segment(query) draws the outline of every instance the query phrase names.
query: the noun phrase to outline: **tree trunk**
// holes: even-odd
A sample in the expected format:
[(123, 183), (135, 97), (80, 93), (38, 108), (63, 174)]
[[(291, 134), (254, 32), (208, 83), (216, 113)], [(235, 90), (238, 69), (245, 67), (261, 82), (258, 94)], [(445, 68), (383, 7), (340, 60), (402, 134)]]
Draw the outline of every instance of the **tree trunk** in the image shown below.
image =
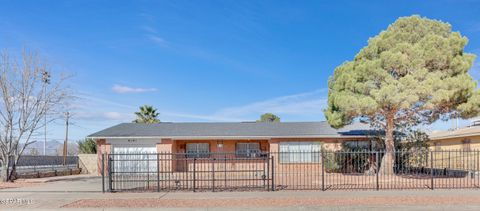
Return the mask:
[(0, 171), (0, 178), (2, 182), (7, 182), (9, 177), (8, 167), (9, 165), (9, 158), (10, 160), (9, 156), (6, 156), (5, 160), (2, 163)]
[(8, 173), (7, 181), (9, 181), (13, 182), (16, 178), (16, 164), (17, 160), (15, 158), (13, 165), (11, 167), (9, 172)]
[(395, 155), (394, 146), (394, 139), (393, 135), (394, 131), (394, 114), (389, 114), (386, 118), (385, 141), (385, 155), (383, 156), (379, 173), (383, 175), (390, 175), (394, 174), (393, 168), (394, 166)]

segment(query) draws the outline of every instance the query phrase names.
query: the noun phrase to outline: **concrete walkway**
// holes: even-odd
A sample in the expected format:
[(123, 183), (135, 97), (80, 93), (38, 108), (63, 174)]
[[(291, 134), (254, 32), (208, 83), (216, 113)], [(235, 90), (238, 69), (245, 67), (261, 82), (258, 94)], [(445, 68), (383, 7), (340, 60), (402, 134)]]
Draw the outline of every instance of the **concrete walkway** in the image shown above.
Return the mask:
[[(153, 209), (146, 201), (158, 203), (166, 210), (200, 210), (221, 210), (243, 210), (248, 207), (258, 210), (290, 210), (294, 209), (307, 210), (347, 210), (386, 210), (480, 210), (480, 189), (472, 190), (416, 190), (394, 191), (290, 191), (264, 192), (205, 192), (195, 193), (191, 192), (149, 193), (101, 193), (101, 178), (96, 177), (80, 178), (58, 181), (47, 182), (36, 186), (0, 190), (0, 209), (56, 209), (71, 205), (81, 200), (98, 200), (105, 202), (113, 203), (113, 207), (98, 207), (97, 209), (131, 210), (140, 208)], [(128, 202), (137, 203), (130, 207), (117, 207)], [(173, 205), (164, 206), (162, 202), (174, 202)], [(235, 207), (227, 205), (236, 203)], [(462, 199), (466, 202), (459, 204)], [(407, 197), (404, 201), (402, 197)]]

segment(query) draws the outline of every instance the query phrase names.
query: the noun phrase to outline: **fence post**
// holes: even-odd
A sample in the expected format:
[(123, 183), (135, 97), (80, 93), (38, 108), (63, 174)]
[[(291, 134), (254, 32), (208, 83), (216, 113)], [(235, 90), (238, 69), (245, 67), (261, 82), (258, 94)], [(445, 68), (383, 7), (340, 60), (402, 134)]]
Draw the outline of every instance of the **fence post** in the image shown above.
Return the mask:
[(113, 175), (112, 168), (112, 159), (110, 155), (108, 155), (108, 161), (107, 165), (108, 171), (108, 191), (111, 192), (113, 191), (112, 186), (112, 173)]
[(106, 154), (102, 153), (101, 158), (101, 163), (102, 161), (101, 166), (102, 182), (102, 193), (105, 193), (105, 155)]
[(272, 185), (271, 190), (274, 191), (275, 191), (275, 185), (274, 180), (275, 180), (274, 165), (274, 156), (271, 157), (271, 161), (272, 171), (271, 170), (272, 178)]
[(266, 170), (267, 186), (267, 191), (270, 191), (270, 159), (269, 161), (270, 157), (270, 153), (269, 152), (266, 158), (267, 167)]
[(224, 154), (224, 187), (227, 188), (227, 154)]
[(325, 154), (323, 150), (322, 149), (321, 154), (322, 174), (322, 191), (325, 191), (325, 180), (324, 176), (325, 172), (325, 164), (324, 160), (325, 156), (324, 154)]
[(196, 192), (196, 158), (194, 158), (193, 161), (193, 192)]
[(431, 182), (431, 190), (435, 189), (434, 188), (434, 177), (433, 162), (433, 151), (431, 151), (430, 154), (431, 154), (430, 157), (430, 166)]
[(145, 155), (147, 156), (147, 190), (150, 190), (150, 169), (149, 171), (150, 167), (150, 156), (149, 154)]
[(451, 169), (451, 154), (449, 149), (448, 154), (448, 159), (449, 157), (448, 162), (448, 169)]
[(212, 163), (212, 171), (211, 169), (212, 173), (212, 192), (215, 192), (215, 160), (217, 159), (213, 158), (212, 157), (213, 162)]
[(159, 154), (158, 153), (156, 154), (157, 158), (157, 192), (160, 192), (160, 166), (159, 162), (160, 162), (159, 158)]
[(379, 188), (379, 171), (380, 167), (379, 156), (378, 151), (374, 152), (376, 153), (376, 161), (375, 159), (376, 163), (376, 189), (378, 192)]

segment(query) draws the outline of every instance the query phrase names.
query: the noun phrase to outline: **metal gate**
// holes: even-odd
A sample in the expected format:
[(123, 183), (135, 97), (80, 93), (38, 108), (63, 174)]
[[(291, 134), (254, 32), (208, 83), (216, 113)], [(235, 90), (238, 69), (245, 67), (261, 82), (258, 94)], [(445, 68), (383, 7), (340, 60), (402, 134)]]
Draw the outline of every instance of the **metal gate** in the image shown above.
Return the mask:
[(201, 154), (173, 153), (158, 153), (156, 154), (109, 154), (103, 156), (102, 168), (104, 172), (103, 181), (104, 190), (113, 192), (118, 191), (161, 191), (178, 190), (201, 191), (247, 190), (273, 190), (273, 176), (274, 166), (273, 159), (266, 153), (242, 154), (231, 153)]

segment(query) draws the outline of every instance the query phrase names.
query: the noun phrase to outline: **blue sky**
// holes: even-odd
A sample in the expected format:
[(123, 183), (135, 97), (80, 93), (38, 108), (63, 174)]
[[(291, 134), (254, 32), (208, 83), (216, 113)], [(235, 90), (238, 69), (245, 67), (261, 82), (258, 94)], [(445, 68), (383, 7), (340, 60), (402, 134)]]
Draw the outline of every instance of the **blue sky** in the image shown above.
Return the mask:
[[(285, 121), (314, 121), (325, 120), (322, 111), (325, 105), (327, 92), (327, 81), (336, 66), (352, 58), (367, 42), (368, 38), (376, 35), (399, 17), (417, 14), (451, 23), (455, 31), (459, 31), (471, 40), (465, 51), (480, 54), (480, 1), (371, 1), (369, 3), (354, 1), (136, 1), (1, 1), (0, 9), (0, 48), (17, 51), (25, 47), (37, 51), (52, 65), (54, 70), (75, 75), (68, 83), (81, 98), (75, 104), (71, 139), (78, 139), (116, 123), (132, 121), (133, 113), (142, 104), (154, 105), (161, 112), (161, 121), (242, 121), (255, 120), (262, 112), (275, 112)], [(63, 129), (60, 121), (49, 125), (49, 137), (58, 140), (63, 138)], [(471, 72), (476, 79), (480, 78), (480, 66), (478, 60)], [(434, 124), (433, 129), (446, 129), (451, 123)]]

